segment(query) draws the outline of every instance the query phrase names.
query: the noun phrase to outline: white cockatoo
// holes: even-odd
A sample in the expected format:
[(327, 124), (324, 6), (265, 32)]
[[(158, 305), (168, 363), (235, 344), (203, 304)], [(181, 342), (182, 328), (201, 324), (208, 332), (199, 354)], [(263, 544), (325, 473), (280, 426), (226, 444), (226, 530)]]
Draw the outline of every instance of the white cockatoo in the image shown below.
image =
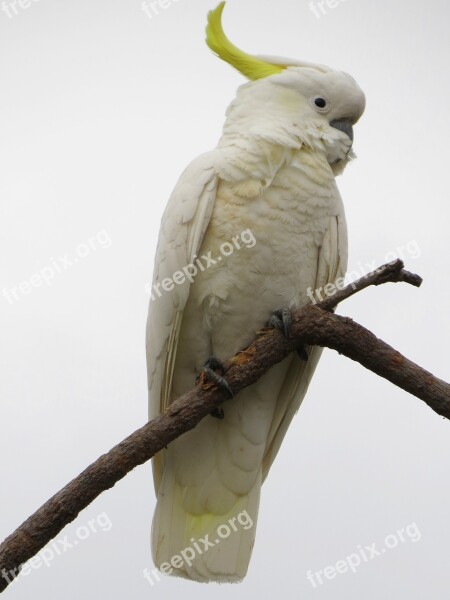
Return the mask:
[[(353, 126), (364, 113), (365, 96), (351, 75), (324, 66), (287, 59), (250, 56), (237, 48), (225, 37), (221, 22), (224, 1), (208, 15), (207, 44), (222, 59), (231, 64), (251, 81), (241, 86), (228, 109), (222, 135), (216, 148), (195, 159), (181, 176), (171, 196), (161, 222), (147, 327), (147, 353), (150, 420), (166, 409), (173, 400), (191, 389), (205, 364), (216, 371), (221, 362), (245, 347), (268, 321), (288, 327), (288, 310), (308, 303), (307, 291), (318, 289), (344, 275), (347, 262), (347, 235), (343, 204), (334, 179), (352, 157)], [(316, 347), (306, 349), (307, 355), (292, 354), (205, 419), (196, 428), (178, 438), (152, 460), (157, 501), (152, 528), (152, 551), (155, 564), (162, 572), (198, 581), (238, 582), (246, 575), (254, 542), (261, 487), (290, 424), (303, 399), (322, 350)], [(217, 373), (217, 382), (226, 387), (226, 381)]]

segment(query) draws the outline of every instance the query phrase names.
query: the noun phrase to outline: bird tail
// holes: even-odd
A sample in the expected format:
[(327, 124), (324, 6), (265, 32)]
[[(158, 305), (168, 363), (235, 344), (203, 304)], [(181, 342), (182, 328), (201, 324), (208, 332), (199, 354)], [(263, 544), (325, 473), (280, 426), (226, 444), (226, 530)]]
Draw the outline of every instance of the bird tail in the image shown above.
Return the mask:
[(254, 544), (262, 478), (261, 469), (249, 493), (237, 497), (233, 507), (223, 514), (215, 514), (208, 512), (201, 514), (192, 514), (185, 509), (183, 500), (187, 489), (177, 483), (170, 463), (166, 463), (162, 480), (159, 487), (156, 507), (152, 525), (152, 556), (155, 564), (164, 574), (187, 578), (199, 582), (240, 582), (246, 575)]

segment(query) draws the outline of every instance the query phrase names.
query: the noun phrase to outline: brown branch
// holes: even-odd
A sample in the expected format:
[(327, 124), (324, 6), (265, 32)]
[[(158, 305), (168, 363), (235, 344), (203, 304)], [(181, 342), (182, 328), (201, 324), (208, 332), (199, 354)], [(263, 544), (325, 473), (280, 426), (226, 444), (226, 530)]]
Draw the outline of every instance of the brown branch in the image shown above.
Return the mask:
[(422, 283), (422, 277), (405, 270), (403, 263), (399, 258), (378, 268), (374, 271), (353, 282), (317, 304), (321, 308), (327, 310), (333, 310), (339, 303), (370, 286), (376, 286), (390, 282), (396, 283), (399, 282), (404, 282), (419, 288)]
[[(316, 304), (308, 305), (294, 312), (291, 337), (287, 339), (276, 330), (267, 328), (260, 330), (251, 345), (225, 363), (227, 381), (235, 394), (256, 381), (274, 365), (304, 344), (329, 347), (354, 360), (422, 400), (438, 414), (450, 419), (450, 385), (413, 363), (362, 326), (347, 318), (333, 314), (333, 310), (338, 303), (369, 286), (402, 281), (417, 286), (421, 284), (421, 278), (404, 270), (402, 260), (388, 264)], [(202, 377), (198, 386), (178, 399), (163, 413), (132, 434), (96, 461), (49, 500), (0, 545), (0, 593), (19, 574), (19, 566), (31, 558), (53, 538), (102, 492), (112, 487), (136, 466), (144, 463), (175, 439), (195, 426), (215, 408), (226, 400), (226, 395), (211, 382)]]

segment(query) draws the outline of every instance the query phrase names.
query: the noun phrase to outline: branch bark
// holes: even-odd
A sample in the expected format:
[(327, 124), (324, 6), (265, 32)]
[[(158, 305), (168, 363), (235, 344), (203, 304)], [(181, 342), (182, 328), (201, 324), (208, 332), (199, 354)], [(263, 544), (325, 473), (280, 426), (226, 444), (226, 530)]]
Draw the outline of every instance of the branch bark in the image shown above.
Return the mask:
[[(434, 376), (402, 355), (362, 326), (347, 318), (332, 313), (338, 303), (372, 285), (380, 285), (389, 282), (405, 282), (418, 287), (422, 281), (420, 277), (404, 270), (402, 261), (398, 260), (384, 266), (319, 302), (305, 306), (293, 313), (291, 337), (287, 339), (277, 330), (265, 328), (258, 331), (254, 340), (247, 348), (225, 362), (226, 379), (234, 394), (255, 382), (274, 365), (305, 344), (328, 347), (348, 357), (425, 402), (433, 411), (450, 419), (450, 385)], [(85, 470), (51, 498), (0, 544), (0, 592), (4, 591), (8, 585), (20, 572), (20, 566), (36, 554), (102, 492), (112, 487), (136, 466), (144, 463), (179, 436), (193, 428), (214, 409), (227, 400), (227, 394), (203, 376), (196, 388), (180, 397), (162, 414), (136, 431), (89, 466)]]

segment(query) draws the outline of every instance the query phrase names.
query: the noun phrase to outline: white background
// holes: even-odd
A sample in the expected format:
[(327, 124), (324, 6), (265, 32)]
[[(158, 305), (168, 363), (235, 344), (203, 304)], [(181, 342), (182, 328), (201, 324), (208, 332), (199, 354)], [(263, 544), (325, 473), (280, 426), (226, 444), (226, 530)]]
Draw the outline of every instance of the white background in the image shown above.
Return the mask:
[[(48, 498), (105, 451), (146, 421), (147, 409), (144, 336), (148, 297), (144, 287), (151, 279), (159, 221), (168, 196), (188, 161), (217, 144), (226, 108), (244, 78), (210, 52), (204, 43), (205, 13), (216, 5), (210, 0), (178, 0), (150, 18), (137, 0), (39, 0), (9, 16), (0, 11), (0, 257), (1, 539), (7, 535)], [(142, 571), (152, 567), (149, 545), (150, 524), (155, 501), (149, 463), (137, 469), (91, 505), (59, 535), (75, 540), (78, 528), (105, 511), (112, 523), (111, 531), (98, 531), (46, 565), (16, 580), (7, 592), (12, 600), (55, 598), (157, 598), (270, 597), (346, 600), (447, 598), (449, 585), (450, 425), (418, 400), (334, 352), (326, 350), (302, 408), (293, 423), (263, 489), (255, 549), (247, 579), (240, 585), (202, 585), (166, 577), (151, 588)], [(339, 311), (350, 316), (436, 375), (448, 380), (449, 304), (448, 253), (449, 204), (448, 182), (449, 4), (444, 0), (425, 1), (409, 0), (345, 0), (317, 19), (306, 0), (229, 0), (224, 16), (225, 29), (236, 44), (250, 52), (286, 56), (323, 63), (352, 73), (367, 94), (367, 111), (354, 131), (357, 157), (339, 180), (349, 225), (351, 270), (376, 261), (413, 241), (421, 257), (405, 256), (407, 267), (425, 277), (421, 290), (402, 284), (369, 289), (341, 306)], [(422, 539), (407, 542), (314, 589), (305, 572), (322, 570), (363, 547), (376, 542), (415, 522)], [(11, 290), (66, 254), (75, 258), (79, 245), (105, 231), (111, 246), (100, 246), (45, 284), (8, 301), (3, 291)]]

